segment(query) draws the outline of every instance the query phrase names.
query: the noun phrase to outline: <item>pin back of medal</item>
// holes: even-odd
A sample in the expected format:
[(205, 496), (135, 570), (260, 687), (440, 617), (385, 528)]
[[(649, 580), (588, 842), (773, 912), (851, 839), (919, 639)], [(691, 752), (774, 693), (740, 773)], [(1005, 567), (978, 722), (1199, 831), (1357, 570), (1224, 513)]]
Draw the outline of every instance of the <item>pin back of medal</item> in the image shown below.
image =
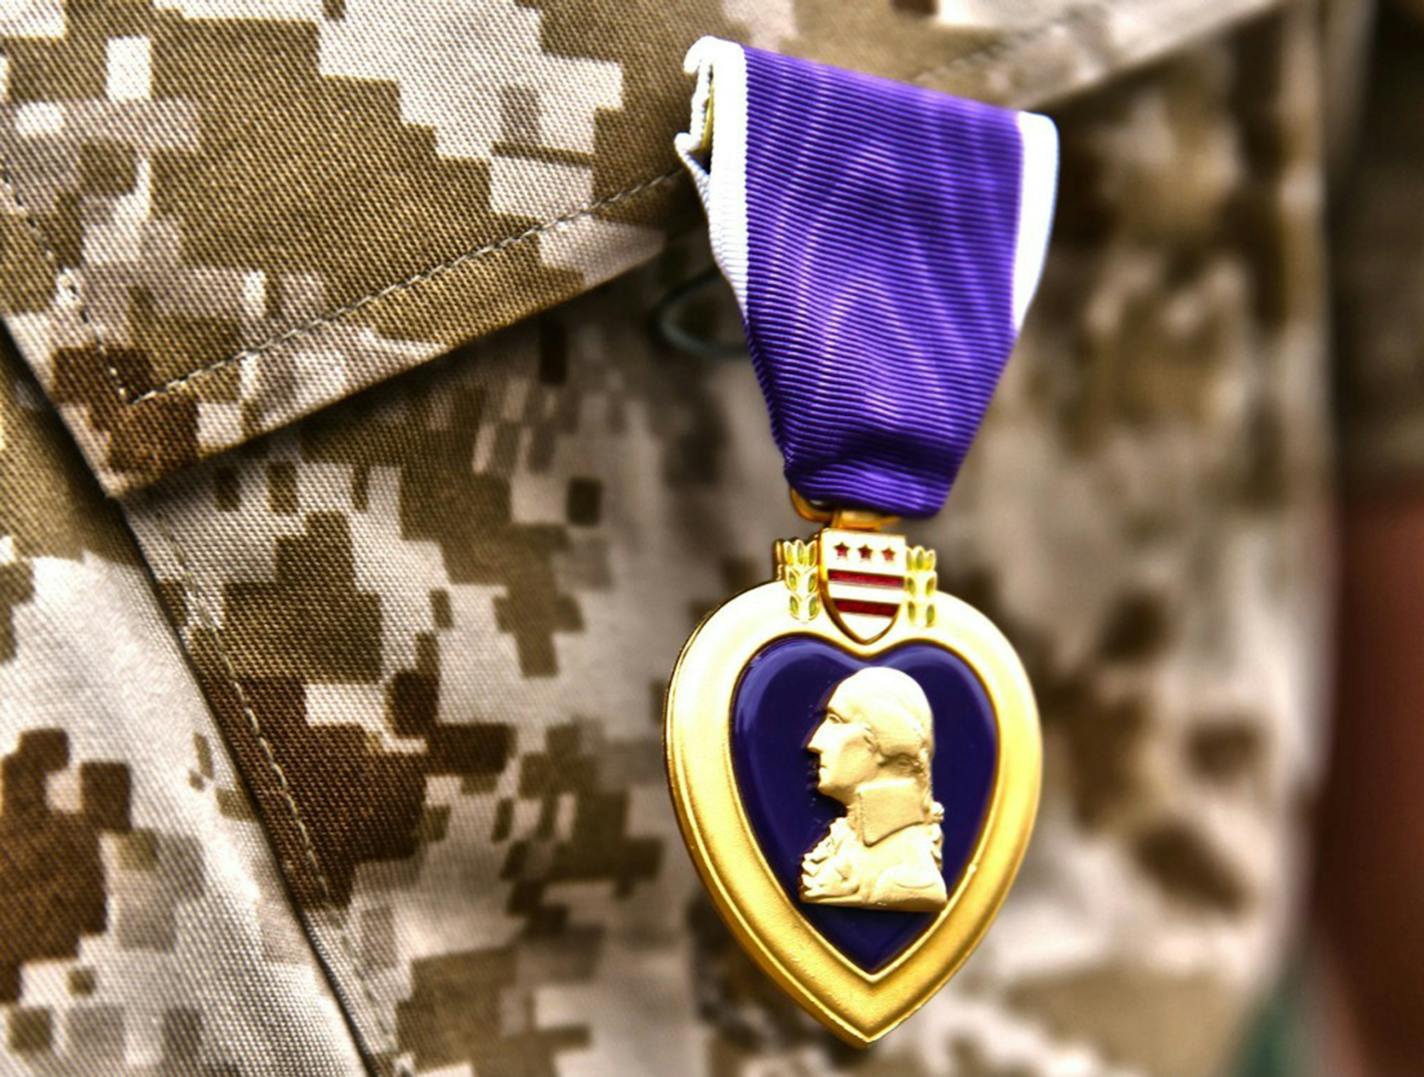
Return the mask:
[(1036, 707), (1026, 672), (1009, 642), (983, 614), (938, 589), (935, 553), (882, 529), (889, 519), (857, 511), (820, 515), (793, 494), (799, 511), (825, 525), (811, 538), (777, 542), (772, 579), (725, 602), (705, 619), (682, 648), (665, 699), (666, 755), (672, 798), (689, 853), (722, 916), (754, 960), (802, 1006), (850, 1044), (866, 1047), (911, 1015), (957, 971), (987, 931), (1012, 884), (1028, 844), (1039, 797), (1041, 745)]

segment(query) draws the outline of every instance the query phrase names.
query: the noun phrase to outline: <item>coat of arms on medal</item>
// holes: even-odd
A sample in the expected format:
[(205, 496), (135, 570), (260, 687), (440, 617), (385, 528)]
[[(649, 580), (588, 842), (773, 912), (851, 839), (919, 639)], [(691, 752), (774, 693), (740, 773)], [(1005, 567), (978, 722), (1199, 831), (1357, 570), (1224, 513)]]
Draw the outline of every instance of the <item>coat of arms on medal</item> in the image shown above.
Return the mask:
[(841, 512), (809, 541), (791, 539), (776, 543), (774, 579), (728, 600), (705, 620), (682, 649), (665, 704), (667, 758), (674, 805), (692, 857), (721, 914), (754, 959), (804, 1007), (852, 1045), (867, 1046), (913, 1013), (955, 972), (981, 939), (1007, 893), (1027, 846), (1039, 795), (1041, 749), (1036, 709), (1025, 671), (1007, 640), (980, 612), (937, 589), (935, 554), (879, 529), (881, 517)]

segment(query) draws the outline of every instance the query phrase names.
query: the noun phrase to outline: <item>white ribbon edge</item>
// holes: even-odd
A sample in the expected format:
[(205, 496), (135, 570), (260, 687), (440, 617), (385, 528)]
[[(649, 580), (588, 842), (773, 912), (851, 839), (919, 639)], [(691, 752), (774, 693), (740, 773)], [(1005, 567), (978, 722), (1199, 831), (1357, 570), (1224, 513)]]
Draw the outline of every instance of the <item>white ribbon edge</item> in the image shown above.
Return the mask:
[(1051, 119), (1040, 114), (1021, 112), (1017, 115), (1022, 155), (1020, 203), (1012, 286), (1012, 305), (1015, 333), (1020, 330), (1042, 275), (1053, 222), (1059, 163), (1059, 147), (1056, 127)]
[[(688, 131), (675, 134), (674, 147), (693, 180), (706, 213), (713, 256), (734, 293), (743, 316), (747, 307), (748, 251), (746, 180), (748, 117), (746, 59), (741, 45), (707, 35), (695, 42), (686, 55), (683, 71), (696, 77)], [(1020, 330), (1042, 275), (1054, 216), (1059, 160), (1058, 134), (1053, 121), (1041, 114), (1018, 112), (1016, 118), (1021, 141), (1021, 188), (1012, 282), (1012, 311), (1015, 333)]]
[[(730, 285), (744, 317), (747, 309), (748, 247), (746, 184), (747, 134), (747, 86), (746, 59), (741, 45), (709, 36), (695, 41), (685, 57), (684, 72), (696, 76), (688, 131), (675, 134), (674, 147), (692, 177), (708, 219), (709, 237), (714, 258)], [(707, 167), (702, 164), (701, 156), (707, 155)]]

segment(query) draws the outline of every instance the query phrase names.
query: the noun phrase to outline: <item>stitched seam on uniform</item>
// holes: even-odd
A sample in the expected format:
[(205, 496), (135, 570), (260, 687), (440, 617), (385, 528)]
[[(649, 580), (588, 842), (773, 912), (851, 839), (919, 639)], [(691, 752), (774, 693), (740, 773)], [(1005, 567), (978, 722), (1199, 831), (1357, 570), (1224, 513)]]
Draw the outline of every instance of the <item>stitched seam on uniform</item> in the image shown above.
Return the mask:
[[(331, 903), (331, 889), (325, 873), (321, 866), (304, 820), (293, 796), (285, 772), (278, 761), (243, 688), (211, 610), (198, 591), (190, 564), (174, 532), (156, 501), (150, 501), (156, 528), (169, 546), (178, 565), (185, 601), (195, 609), (210, 632), (225, 674), (237, 697), (245, 718), (259, 746), (260, 751), (276, 779), (280, 793), (290, 812), (301, 837), (304, 854), (317, 878), (324, 902)], [(364, 977), (359, 975), (359, 961), (345, 928), (339, 925), (335, 931), (341, 947), (350, 963), (353, 977), (368, 1005), (372, 1018), (383, 1037), (394, 1045), (394, 1034)], [(398, 1068), (403, 1075), (409, 1071)], [(307, 913), (299, 909), (301, 916)]]
[[(0, 164), (0, 178), (11, 192), (39, 246), (73, 296), (81, 318), (89, 328), (122, 404), (134, 405), (184, 387), (188, 382), (244, 359), (258, 357), (281, 344), (336, 323), (370, 303), (407, 288), (416, 287), (448, 271), (556, 228), (679, 176), (678, 168), (644, 181), (568, 213), (476, 249), (377, 290), (317, 318), (291, 328), (255, 346), (185, 374), (130, 399), (129, 390), (108, 355), (96, 323), (91, 320), (76, 283), (58, 264), (57, 259), (17, 192), (7, 165)], [(1126, 6), (1133, 0), (1096, 0), (1035, 26), (1004, 37), (946, 63), (920, 72), (906, 81), (919, 82), (966, 67), (982, 66), (1064, 25), (1116, 7)]]
[(1064, 12), (1054, 18), (1015, 34), (987, 42), (972, 51), (943, 64), (923, 70), (906, 81), (917, 83), (962, 69), (983, 66), (1029, 44), (1064, 26), (1115, 8), (1129, 6), (1134, 0), (1096, 0)]
[[(972, 51), (945, 63), (924, 70), (905, 81), (919, 83), (964, 68), (981, 67), (1041, 38), (1064, 26), (1091, 18), (1109, 12), (1119, 12), (1127, 8), (1139, 6), (1149, 0), (1094, 0), (1069, 10), (1051, 19), (1013, 34), (985, 43)], [(1271, 0), (1248, 10), (1260, 11), (1278, 5), (1284, 0)], [(1243, 14), (1238, 11), (1223, 17), (1222, 22), (1229, 22)]]
[[(290, 340), (302, 337), (334, 324), (367, 305), (394, 293), (421, 285), (451, 270), (568, 224), (599, 209), (622, 201), (658, 184), (669, 182), (683, 173), (678, 168), (635, 184), (616, 193), (514, 234), (459, 255), (447, 262), (430, 267), (402, 280), (393, 282), (350, 303), (284, 331), (251, 348), (247, 348), (146, 391), (125, 403), (136, 404), (181, 388), (191, 381), (245, 359), (256, 358)], [(1095, 0), (1044, 22), (986, 44), (945, 64), (922, 71), (907, 81), (916, 82), (963, 68), (983, 65), (1062, 26), (1105, 10), (1128, 4), (1133, 0)]]
[(679, 177), (683, 171), (679, 168), (644, 181), (611, 195), (519, 232), (458, 255), (446, 262), (429, 267), (401, 280), (393, 282), (336, 309), (286, 330), (260, 343), (146, 391), (126, 403), (134, 405), (181, 388), (194, 379), (210, 374), (235, 362), (256, 358), (294, 339), (309, 335), (338, 322), (368, 305), (394, 294), (426, 283), (446, 273), (544, 234), (564, 227), (585, 216)]
[(92, 335), (95, 347), (112, 380), (121, 402), (129, 403), (128, 391), (110, 357), (97, 324), (92, 318), (82, 297), (78, 283), (71, 271), (61, 265), (57, 255), (32, 212), (21, 197), (13, 178), (13, 172), (8, 162), (0, 162), (0, 178), (19, 210), (29, 232), (63, 288), (69, 295), (81, 320)]

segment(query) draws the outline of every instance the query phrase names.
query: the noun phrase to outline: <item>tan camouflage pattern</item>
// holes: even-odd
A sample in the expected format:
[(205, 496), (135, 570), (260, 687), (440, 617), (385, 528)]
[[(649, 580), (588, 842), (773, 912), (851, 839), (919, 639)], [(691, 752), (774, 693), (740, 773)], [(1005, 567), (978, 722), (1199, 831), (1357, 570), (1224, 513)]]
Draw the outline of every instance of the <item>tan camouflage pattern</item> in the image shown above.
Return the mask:
[(687, 115), (681, 56), (696, 37), (708, 32), (985, 99), (1024, 104), (1064, 95), (1269, 5), (1268, 0), (1126, 0), (920, 3), (915, 0), (693, 0), (596, 6), (567, 0), (31, 0), (0, 13), (0, 315), (109, 493), (136, 488), (565, 299), (646, 260), (695, 215), (670, 142)]
[[(749, 365), (695, 358), (655, 343), (648, 311), (708, 263), (700, 241), (675, 244), (648, 266), (230, 453), (186, 469), (126, 501), (128, 518), (367, 1061), (376, 1072), (512, 1074), (1212, 1074), (1221, 1070), (1284, 945), (1299, 878), (1301, 810), (1317, 767), (1324, 453), (1318, 111), (1313, 18), (1294, 8), (1059, 107), (1065, 165), (1058, 229), (1037, 308), (949, 508), (910, 536), (939, 550), (944, 584), (994, 616), (1023, 652), (1041, 700), (1047, 746), (1043, 814), (1023, 873), (997, 925), (957, 979), (908, 1024), (863, 1056), (840, 1045), (780, 995), (738, 950), (702, 893), (680, 844), (661, 772), (660, 697), (677, 649), (700, 615), (734, 589), (768, 577), (771, 542), (796, 531)], [(710, 335), (737, 333), (731, 298), (719, 291), (688, 313)], [(91, 828), (121, 830), (122, 818), (96, 801)], [(73, 751), (79, 765), (115, 758), (98, 748)]]
[(25, 367), (7, 344), (0, 353), (0, 849), (0, 1073), (350, 1073), (361, 1065), (354, 1041), (295, 915), (264, 831), (152, 589), (150, 578), (116, 505), (106, 501)]
[[(1299, 877), (1301, 811), (1317, 766), (1324, 450), (1316, 19), (1304, 7), (1221, 32), (1257, 4), (1124, 0), (1115, 4), (730, 1), (597, 17), (578, 4), (167, 0), (78, 4), (34, 0), (0, 29), (0, 306), (37, 382), (6, 356), (0, 396), (0, 1039), (0, 1072), (658, 1074), (1218, 1074), (1283, 948)], [(797, 532), (750, 367), (672, 351), (648, 333), (649, 311), (708, 264), (700, 241), (663, 238), (694, 219), (666, 148), (686, 109), (680, 54), (704, 30), (1003, 102), (1059, 102), (1065, 164), (1056, 239), (1027, 332), (947, 511), (910, 536), (939, 550), (944, 584), (993, 615), (1022, 650), (1040, 697), (1047, 747), (1043, 815), (1020, 882), (985, 943), (950, 987), (886, 1041), (863, 1055), (839, 1044), (787, 1001), (736, 947), (700, 889), (678, 838), (662, 775), (659, 702), (677, 647), (705, 610), (769, 573), (771, 541)], [(695, 331), (735, 339), (735, 305), (720, 289), (687, 307)]]

